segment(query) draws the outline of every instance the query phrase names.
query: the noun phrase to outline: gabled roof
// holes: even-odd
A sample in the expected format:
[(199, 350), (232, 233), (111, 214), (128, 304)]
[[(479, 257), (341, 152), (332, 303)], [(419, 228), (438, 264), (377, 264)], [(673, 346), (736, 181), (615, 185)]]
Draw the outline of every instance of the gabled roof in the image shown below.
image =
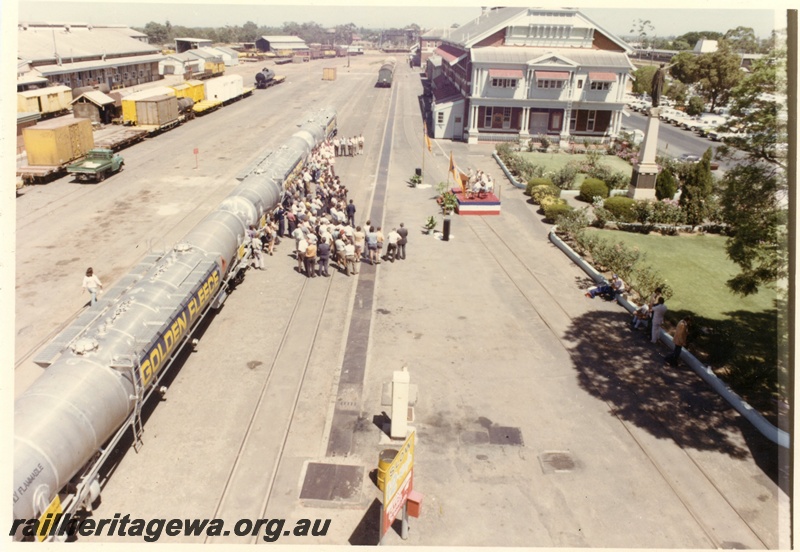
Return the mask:
[(274, 35), (266, 36), (267, 35), (259, 37), (270, 42), (293, 42), (306, 44), (302, 38), (296, 36), (284, 35)]
[(488, 10), (483, 12), (475, 19), (452, 31), (445, 40), (450, 43), (469, 48), (518, 21), (525, 25), (530, 24), (560, 26), (567, 25), (592, 28), (626, 52), (630, 52), (631, 48), (625, 41), (605, 29), (575, 8), (552, 8), (505, 7)]
[(530, 47), (487, 47), (471, 49), (471, 58), (473, 62), (478, 63), (536, 64), (545, 61), (550, 55), (565, 64), (586, 67), (601, 67), (611, 69), (617, 69), (634, 70), (633, 66), (625, 53), (585, 48), (552, 48)]
[(468, 47), (483, 39), (505, 26), (512, 20), (528, 11), (527, 7), (507, 7), (484, 11), (475, 19), (453, 30), (446, 39), (450, 42)]
[(17, 35), (18, 57), (35, 62), (56, 61), (56, 51), (64, 62), (75, 60), (76, 62), (88, 57), (124, 55), (128, 56), (160, 53), (159, 49), (130, 36), (130, 29), (108, 27), (70, 26), (68, 31), (66, 27), (44, 27), (31, 25), (20, 28)]
[(93, 90), (82, 94), (73, 100), (70, 104), (74, 104), (82, 98), (86, 98), (91, 102), (100, 107), (110, 104), (114, 104), (115, 100), (102, 92), (98, 90)]

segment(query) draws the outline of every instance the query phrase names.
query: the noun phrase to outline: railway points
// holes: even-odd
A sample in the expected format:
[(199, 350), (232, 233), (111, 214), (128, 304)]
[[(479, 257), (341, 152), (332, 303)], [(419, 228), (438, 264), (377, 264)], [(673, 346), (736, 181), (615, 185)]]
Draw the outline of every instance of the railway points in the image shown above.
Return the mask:
[[(373, 88), (380, 55), (352, 58), (352, 74), (341, 68), (330, 89), (318, 89), (320, 62), (285, 66), (286, 84), (268, 90), (282, 105), (262, 108), (270, 122), (246, 120), (254, 107), (240, 102), (158, 137), (176, 145), (204, 139), (203, 151), (218, 142), (197, 135), (217, 132), (260, 133), (259, 149), (248, 139), (225, 138), (195, 173), (191, 156), (166, 160), (144, 142), (126, 151), (125, 192), (105, 185), (88, 193), (57, 182), (52, 194), (27, 197), (17, 220), (32, 250), (18, 252), (18, 281), (34, 281), (18, 290), (17, 341), (18, 374), (32, 370), (24, 355), (80, 308), (79, 300), (57, 299), (43, 329), (33, 325), (47, 286), (70, 290), (74, 268), (114, 254), (115, 268), (103, 281), (113, 282), (139, 259), (136, 249), (151, 240), (173, 244), (232, 189), (232, 177), (268, 142), (280, 144), (274, 125), (289, 125), (309, 105), (337, 102), (340, 132), (346, 136), (364, 132), (366, 155), (338, 160), (335, 167), (361, 211), (388, 228), (402, 220), (410, 230), (407, 260), (373, 267), (362, 264), (360, 277), (307, 280), (294, 272), (289, 239), (278, 246), (265, 272), (252, 271), (200, 334), (198, 346), (171, 375), (165, 397), (149, 409), (139, 452), (121, 450), (93, 515), (101, 519), (122, 511), (137, 517), (331, 519), (327, 535), (277, 541), (296, 544), (375, 544), (379, 493), (372, 479), (382, 445), (381, 384), (405, 364), (420, 391), (414, 426), (418, 434), (414, 486), (426, 495), (421, 518), (412, 521), (408, 544), (428, 545), (778, 548), (786, 515), (776, 450), (685, 371), (664, 372), (653, 348), (625, 332), (621, 313), (608, 304), (586, 303), (580, 291), (586, 277), (546, 241), (547, 230), (518, 191), (504, 186), (502, 216), (452, 218), (457, 239), (446, 243), (420, 232), (425, 218), (437, 210), (428, 190), (406, 187), (404, 180), (417, 164), (422, 138), (417, 99), (422, 87), (407, 66), (398, 66), (391, 89)], [(300, 498), (311, 465), (333, 466), (328, 473), (348, 473), (327, 500)], [(57, 227), (36, 233), (37, 220), (50, 212), (75, 218), (61, 223), (63, 250), (51, 253), (48, 270), (34, 257), (55, 241)], [(454, 152), (503, 181), (487, 145), (453, 144)], [(363, 377), (360, 390), (348, 383), (351, 372), (344, 361), (348, 347), (361, 348)], [(106, 208), (118, 216), (88, 241), (73, 237), (105, 221), (90, 212)], [(427, 164), (432, 181), (447, 179), (447, 158)], [(328, 448), (337, 433), (349, 435), (347, 450), (332, 456)], [(161, 174), (135, 169), (135, 162), (158, 164)], [(99, 536), (85, 541), (133, 542), (141, 539)], [(343, 408), (356, 414), (340, 425), (334, 413)], [(224, 542), (264, 542), (230, 535)], [(400, 544), (400, 536), (390, 530), (388, 544)], [(204, 542), (204, 538), (181, 538), (173, 542)], [(383, 135), (393, 123), (390, 143)], [(36, 282), (37, 269), (49, 276)]]

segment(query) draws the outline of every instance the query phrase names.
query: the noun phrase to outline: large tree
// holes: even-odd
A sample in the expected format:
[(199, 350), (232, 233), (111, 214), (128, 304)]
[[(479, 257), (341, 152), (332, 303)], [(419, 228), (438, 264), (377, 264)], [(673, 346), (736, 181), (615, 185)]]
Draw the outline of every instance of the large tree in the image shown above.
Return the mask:
[(728, 256), (740, 267), (740, 273), (726, 283), (733, 291), (745, 295), (757, 292), (761, 286), (770, 285), (788, 276), (788, 232), (787, 228), (788, 212), (786, 201), (788, 191), (786, 149), (788, 138), (787, 119), (783, 102), (781, 98), (785, 98), (785, 52), (772, 52), (769, 56), (755, 63), (750, 72), (731, 93), (731, 117), (726, 128), (740, 132), (727, 140), (727, 146), (720, 148), (719, 155), (733, 160), (739, 163), (725, 175), (721, 197), (722, 217), (732, 230), (726, 246)]
[(651, 83), (654, 75), (658, 69), (656, 66), (646, 65), (636, 69), (633, 73), (633, 81), (632, 92), (635, 94), (645, 94), (650, 92), (651, 88)]
[(726, 104), (731, 89), (738, 84), (742, 77), (741, 62), (740, 57), (731, 50), (727, 42), (723, 40), (719, 42), (717, 51), (695, 56), (688, 52), (683, 52), (674, 57), (672, 61), (673, 65), (670, 69), (671, 75), (687, 84), (695, 84), (697, 90), (710, 106), (710, 111), (714, 111), (717, 106)]
[(730, 46), (732, 51), (740, 53), (754, 53), (758, 51), (759, 43), (754, 31), (751, 27), (738, 26), (734, 29), (731, 29), (726, 32), (723, 38)]

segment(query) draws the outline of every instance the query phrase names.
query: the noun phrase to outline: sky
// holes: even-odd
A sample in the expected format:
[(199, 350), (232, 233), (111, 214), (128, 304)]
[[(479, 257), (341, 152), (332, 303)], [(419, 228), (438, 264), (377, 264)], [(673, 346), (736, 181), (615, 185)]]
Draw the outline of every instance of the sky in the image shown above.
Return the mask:
[[(109, 0), (85, 2), (18, 0), (18, 19), (22, 21), (37, 21), (82, 22), (96, 24), (123, 24), (140, 27), (151, 21), (191, 27), (241, 25), (250, 20), (259, 25), (278, 26), (285, 22), (294, 21), (299, 23), (313, 21), (326, 27), (353, 22), (357, 27), (378, 28), (402, 27), (415, 22), (424, 29), (465, 23), (479, 15), (481, 5), (491, 5), (485, 0), (434, 0), (424, 1), (380, 0), (279, 0), (275, 1), (241, 0), (228, 4), (215, 0), (175, 0), (167, 3), (144, 0), (136, 2)], [(649, 20), (655, 28), (654, 34), (658, 36), (676, 36), (687, 32), (704, 30), (724, 32), (738, 26), (752, 27), (758, 37), (766, 38), (773, 29), (785, 26), (785, 11), (790, 2), (766, 0), (756, 4), (763, 9), (754, 10), (752, 1), (728, 0), (673, 0), (666, 9), (642, 9), (636, 5), (642, 2), (620, 1), (573, 0), (565, 3), (578, 8), (602, 27), (617, 35), (627, 35), (637, 19)], [(530, 2), (510, 0), (500, 3), (505, 6), (537, 6), (562, 7), (563, 3), (541, 0)]]

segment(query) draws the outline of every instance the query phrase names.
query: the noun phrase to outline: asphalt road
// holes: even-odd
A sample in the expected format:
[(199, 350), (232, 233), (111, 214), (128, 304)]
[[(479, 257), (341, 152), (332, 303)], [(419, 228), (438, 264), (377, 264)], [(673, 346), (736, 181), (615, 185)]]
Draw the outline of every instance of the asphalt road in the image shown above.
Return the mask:
[[(662, 121), (659, 127), (658, 140), (658, 154), (676, 158), (685, 153), (702, 156), (710, 146), (715, 153), (720, 144), (699, 135), (691, 131), (683, 129)], [(645, 132), (647, 116), (630, 110), (625, 108), (622, 126), (629, 129), (637, 129)], [(730, 160), (723, 160), (719, 162), (721, 171), (729, 169), (733, 164)]]

